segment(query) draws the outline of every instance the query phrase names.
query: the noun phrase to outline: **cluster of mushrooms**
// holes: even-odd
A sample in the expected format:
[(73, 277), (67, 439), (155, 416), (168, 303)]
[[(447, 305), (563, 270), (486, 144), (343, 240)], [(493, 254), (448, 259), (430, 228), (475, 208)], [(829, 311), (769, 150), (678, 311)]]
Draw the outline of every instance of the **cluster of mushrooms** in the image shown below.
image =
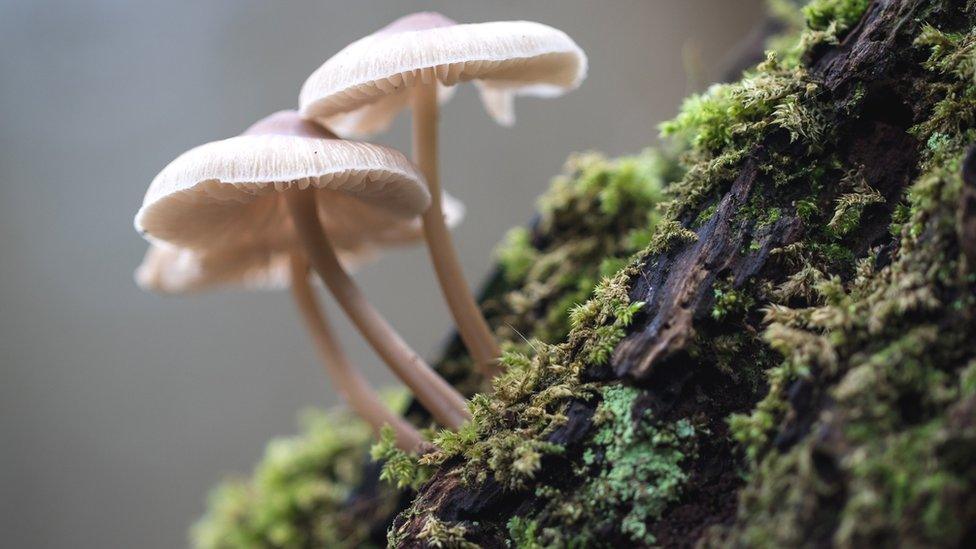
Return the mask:
[[(289, 286), (330, 378), (346, 402), (377, 431), (385, 425), (393, 426), (398, 446), (411, 452), (424, 442), (417, 429), (383, 405), (376, 392), (347, 359), (318, 302), (308, 276), (313, 269), (371, 347), (441, 425), (454, 430), (469, 418), (465, 399), (414, 352), (366, 298), (349, 274), (384, 248), (424, 240), (458, 332), (480, 372), (489, 377), (498, 373), (499, 348), (465, 280), (448, 230), (463, 218), (463, 205), (442, 191), (438, 176), (438, 108), (460, 82), (473, 81), (489, 114), (502, 125), (512, 124), (514, 95), (556, 96), (577, 87), (586, 75), (586, 54), (563, 32), (542, 24), (524, 21), (459, 24), (435, 12), (409, 15), (344, 48), (311, 74), (300, 90), (299, 110), (279, 111), (259, 121), (237, 136), (195, 147), (176, 158), (155, 177), (135, 218), (135, 228), (152, 244), (135, 275), (141, 287), (165, 293), (186, 293), (232, 284), (261, 288)], [(412, 112), (413, 162), (392, 148), (345, 139), (368, 136), (386, 130), (399, 112), (409, 106)]]

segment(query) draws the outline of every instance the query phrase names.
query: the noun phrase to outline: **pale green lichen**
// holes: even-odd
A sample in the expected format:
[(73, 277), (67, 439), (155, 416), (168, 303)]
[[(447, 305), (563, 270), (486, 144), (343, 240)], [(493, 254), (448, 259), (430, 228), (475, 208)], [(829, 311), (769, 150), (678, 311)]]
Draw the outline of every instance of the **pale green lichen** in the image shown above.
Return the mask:
[[(640, 394), (639, 390), (617, 386), (610, 386), (602, 391), (603, 400), (595, 418), (597, 429), (591, 445), (583, 456), (584, 466), (596, 465), (600, 470), (596, 473), (588, 473), (588, 480), (575, 496), (578, 500), (592, 503), (589, 519), (611, 515), (610, 509), (628, 509), (621, 519), (620, 530), (634, 541), (653, 544), (655, 540), (646, 526), (662, 513), (666, 506), (680, 497), (682, 485), (688, 475), (681, 467), (681, 462), (695, 451), (693, 441), (695, 430), (688, 420), (683, 419), (669, 425), (653, 425), (653, 419), (646, 410), (636, 422), (632, 416), (635, 400)], [(597, 530), (602, 526), (598, 523), (588, 527)], [(602, 456), (597, 459), (597, 452), (602, 449)]]
[[(694, 438), (696, 430), (688, 420), (662, 424), (656, 422), (649, 411), (634, 406), (642, 391), (631, 387), (612, 385), (600, 389), (601, 402), (594, 416), (596, 431), (583, 456), (576, 475), (587, 480), (569, 492), (553, 489), (542, 491), (549, 502), (530, 520), (519, 518), (509, 522), (509, 530), (521, 546), (532, 547), (597, 546), (605, 543), (593, 533), (615, 527), (633, 543), (652, 544), (656, 541), (646, 526), (662, 513), (668, 504), (678, 499), (688, 474), (681, 467), (682, 461), (696, 453)], [(571, 535), (557, 525), (570, 528)], [(529, 534), (533, 544), (525, 543)]]
[[(684, 419), (668, 424), (658, 424), (647, 409), (638, 409), (635, 404), (642, 391), (631, 387), (610, 384), (601, 390), (601, 402), (594, 416), (596, 431), (583, 456), (576, 475), (585, 480), (581, 486), (565, 492), (556, 489), (536, 491), (545, 494), (548, 501), (530, 520), (519, 518), (509, 522), (509, 529), (515, 539), (526, 539), (526, 529), (531, 533), (535, 545), (523, 544), (529, 547), (583, 547), (601, 545), (603, 541), (591, 533), (616, 528), (633, 543), (653, 544), (655, 540), (647, 527), (672, 502), (678, 499), (688, 474), (682, 469), (682, 462), (696, 453), (694, 438), (696, 430), (689, 421)], [(567, 528), (573, 533), (567, 536)]]

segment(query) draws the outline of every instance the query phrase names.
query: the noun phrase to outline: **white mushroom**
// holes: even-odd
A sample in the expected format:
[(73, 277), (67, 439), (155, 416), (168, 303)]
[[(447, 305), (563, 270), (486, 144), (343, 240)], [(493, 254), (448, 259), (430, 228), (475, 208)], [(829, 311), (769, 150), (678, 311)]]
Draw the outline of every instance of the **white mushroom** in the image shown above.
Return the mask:
[[(163, 242), (204, 254), (211, 249), (231, 252), (266, 241), (287, 242), (296, 235), (310, 261), (363, 336), (439, 422), (455, 429), (469, 417), (464, 399), (416, 354), (369, 303), (338, 261), (336, 249), (356, 249), (342, 240), (356, 231), (337, 231), (337, 244), (333, 244), (320, 218), (335, 221), (329, 213), (347, 208), (373, 208), (372, 217), (382, 219), (381, 227), (370, 226), (365, 216), (355, 219), (365, 234), (381, 235), (414, 218), (428, 207), (430, 198), (416, 169), (399, 153), (386, 147), (338, 140), (330, 132), (299, 119), (297, 113), (285, 111), (274, 114), (251, 127), (243, 135), (202, 145), (181, 155), (160, 172), (150, 186), (134, 225), (151, 242)], [(300, 280), (292, 268), (293, 281)]]
[(485, 108), (500, 124), (509, 125), (514, 122), (513, 100), (516, 95), (543, 97), (558, 96), (578, 87), (586, 75), (587, 59), (582, 49), (564, 32), (541, 23), (526, 21), (505, 21), (469, 24), (460, 24), (438, 13), (424, 12), (405, 16), (344, 48), (311, 74), (302, 87), (299, 100), (302, 115), (321, 122), (342, 135), (362, 137), (385, 131), (398, 113), (410, 104), (410, 89), (436, 83), (441, 84), (440, 100), (448, 99), (455, 84), (471, 80), (478, 86)]
[(425, 236), (438, 279), (463, 341), (480, 369), (490, 376), (497, 372), (499, 348), (471, 293), (443, 218), (437, 156), (438, 89), (471, 80), (478, 86), (486, 109), (501, 125), (514, 123), (513, 99), (515, 95), (556, 96), (577, 87), (585, 77), (587, 61), (584, 52), (564, 32), (539, 23), (523, 21), (459, 24), (437, 13), (420, 13), (403, 17), (384, 28), (347, 46), (311, 74), (300, 91), (300, 110), (303, 116), (331, 126), (344, 135), (365, 135), (385, 129), (400, 110), (412, 104), (414, 160), (425, 177), (433, 199), (423, 218)]

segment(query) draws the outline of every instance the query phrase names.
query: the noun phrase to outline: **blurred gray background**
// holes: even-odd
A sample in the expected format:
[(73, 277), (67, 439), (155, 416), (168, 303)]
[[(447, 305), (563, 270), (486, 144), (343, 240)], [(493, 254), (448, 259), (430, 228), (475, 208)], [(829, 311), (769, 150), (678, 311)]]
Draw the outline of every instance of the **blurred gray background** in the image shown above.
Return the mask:
[[(591, 73), (581, 89), (558, 100), (517, 100), (517, 126), (507, 129), (494, 125), (467, 87), (443, 110), (442, 177), (446, 187), (468, 205), (468, 218), (455, 233), (467, 274), (475, 283), (490, 269), (492, 250), (507, 228), (528, 220), (535, 201), (571, 151), (597, 149), (612, 154), (634, 153), (656, 140), (656, 124), (674, 113), (682, 97), (712, 79), (735, 44), (760, 17), (760, 0), (364, 1), (295, 0), (113, 1), (0, 0), (0, 536), (4, 547), (173, 547), (186, 545), (186, 528), (201, 514), (208, 489), (226, 473), (250, 471), (270, 437), (293, 433), (298, 410), (336, 403), (287, 294), (231, 291), (178, 299), (145, 294), (135, 288), (131, 274), (147, 246), (132, 229), (132, 218), (153, 175), (173, 157), (196, 144), (232, 135), (271, 111), (294, 106), (304, 77), (345, 44), (410, 11), (433, 9), (464, 22), (506, 19), (534, 19), (565, 30), (589, 53)], [(357, 275), (368, 295), (419, 351), (431, 358), (450, 327), (423, 248), (389, 254)], [(352, 356), (380, 384), (392, 381), (329, 301), (328, 307)], [(408, 150), (408, 126), (403, 118), (381, 142)]]

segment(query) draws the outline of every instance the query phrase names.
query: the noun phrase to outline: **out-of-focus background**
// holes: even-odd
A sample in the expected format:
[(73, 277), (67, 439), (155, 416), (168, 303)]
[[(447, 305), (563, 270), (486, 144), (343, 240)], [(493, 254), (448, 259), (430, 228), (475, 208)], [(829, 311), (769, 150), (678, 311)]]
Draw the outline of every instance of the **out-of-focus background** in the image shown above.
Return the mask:
[[(761, 0), (661, 0), (437, 1), (228, 0), (151, 2), (127, 0), (0, 0), (0, 530), (4, 547), (171, 547), (185, 545), (187, 527), (202, 513), (206, 492), (223, 474), (249, 471), (269, 438), (294, 432), (299, 409), (336, 403), (287, 294), (230, 291), (185, 298), (152, 296), (137, 289), (131, 275), (147, 246), (132, 229), (132, 218), (153, 175), (178, 153), (203, 142), (232, 135), (269, 112), (294, 106), (304, 77), (344, 45), (413, 10), (438, 10), (462, 22), (508, 19), (532, 19), (563, 29), (589, 53), (590, 74), (581, 89), (557, 100), (518, 99), (515, 128), (494, 126), (467, 85), (442, 112), (442, 178), (447, 188), (468, 205), (468, 218), (455, 234), (468, 277), (476, 282), (490, 269), (492, 249), (508, 227), (526, 222), (539, 195), (571, 151), (597, 149), (612, 154), (635, 152), (656, 140), (656, 124), (674, 113), (682, 97), (715, 77), (732, 48), (761, 17)], [(418, 350), (432, 358), (450, 326), (422, 248), (392, 252), (357, 276), (374, 303)], [(380, 384), (392, 379), (327, 300), (351, 356)], [(408, 149), (408, 126), (403, 119), (379, 142)]]

